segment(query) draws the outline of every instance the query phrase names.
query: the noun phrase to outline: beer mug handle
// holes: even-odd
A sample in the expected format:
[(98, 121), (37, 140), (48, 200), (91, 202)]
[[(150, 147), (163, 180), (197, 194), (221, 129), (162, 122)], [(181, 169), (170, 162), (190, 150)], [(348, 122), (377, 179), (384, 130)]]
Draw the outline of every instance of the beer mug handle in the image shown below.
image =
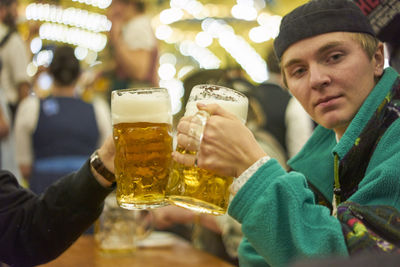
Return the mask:
[(193, 117), (190, 122), (191, 127), (190, 128), (188, 134), (191, 137), (195, 139), (195, 149), (184, 149), (191, 154), (196, 156), (195, 165), (197, 165), (197, 154), (200, 148), (201, 142), (203, 138), (204, 131), (207, 121), (210, 116), (210, 114), (203, 110), (199, 110)]

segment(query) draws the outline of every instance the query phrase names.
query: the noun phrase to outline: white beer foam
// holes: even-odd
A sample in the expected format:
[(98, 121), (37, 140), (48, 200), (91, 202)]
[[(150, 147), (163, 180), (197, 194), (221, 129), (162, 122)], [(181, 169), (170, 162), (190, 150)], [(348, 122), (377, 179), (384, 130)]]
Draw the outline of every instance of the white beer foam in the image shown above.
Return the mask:
[(121, 95), (116, 95), (112, 97), (111, 103), (112, 121), (113, 125), (120, 123), (151, 122), (149, 123), (165, 123), (172, 124), (171, 102), (169, 96), (168, 97), (164, 94), (155, 92), (151, 94), (136, 94), (124, 93)]
[(187, 106), (186, 107), (185, 116), (191, 116), (195, 114), (198, 110), (196, 105), (197, 103), (210, 104), (218, 104), (224, 109), (233, 114), (238, 118), (244, 123), (245, 123), (247, 119), (248, 107), (248, 101), (247, 97), (242, 99), (238, 100), (238, 102), (226, 101), (218, 99), (208, 99), (188, 102)]

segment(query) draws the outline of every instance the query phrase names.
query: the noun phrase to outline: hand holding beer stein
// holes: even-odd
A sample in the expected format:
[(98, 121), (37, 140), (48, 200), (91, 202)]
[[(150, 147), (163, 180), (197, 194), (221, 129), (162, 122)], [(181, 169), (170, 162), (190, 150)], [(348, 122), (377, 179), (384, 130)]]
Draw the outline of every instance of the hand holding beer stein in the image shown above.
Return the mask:
[[(188, 123), (182, 125), (189, 128), (183, 131), (187, 134), (178, 137), (178, 143), (177, 152), (185, 155), (190, 154), (194, 160), (190, 164), (182, 164), (174, 161), (171, 170), (167, 191), (167, 197), (173, 204), (199, 212), (220, 215), (226, 213), (229, 202), (229, 187), (233, 180), (233, 175), (229, 176), (220, 175), (215, 172), (197, 167), (197, 158), (202, 141), (204, 131), (209, 115), (204, 111), (198, 111), (197, 107), (197, 103), (208, 104), (217, 104), (230, 112), (233, 117), (242, 125), (246, 122), (248, 106), (248, 101), (247, 97), (235, 90), (220, 86), (214, 85), (197, 85), (192, 90), (186, 108), (184, 120)], [(185, 138), (186, 140), (181, 142), (180, 138)]]
[(115, 161), (115, 173), (117, 185), (117, 192), (116, 196), (118, 204), (123, 208), (130, 209), (141, 209), (154, 208), (166, 205), (165, 196), (165, 192), (168, 180), (172, 149), (172, 118), (170, 98), (168, 92), (165, 88), (144, 88), (142, 89), (129, 89), (117, 90), (112, 92), (111, 108), (112, 113), (113, 133), (116, 150)]

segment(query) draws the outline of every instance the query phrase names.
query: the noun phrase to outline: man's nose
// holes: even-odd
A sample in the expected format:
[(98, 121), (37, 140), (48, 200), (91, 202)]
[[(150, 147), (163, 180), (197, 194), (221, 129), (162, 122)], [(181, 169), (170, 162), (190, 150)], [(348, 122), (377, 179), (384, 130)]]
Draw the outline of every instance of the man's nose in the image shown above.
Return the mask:
[(314, 89), (319, 90), (325, 87), (329, 84), (331, 80), (329, 74), (329, 72), (324, 67), (319, 64), (315, 63), (316, 64), (310, 64), (309, 69), (309, 78), (310, 86)]

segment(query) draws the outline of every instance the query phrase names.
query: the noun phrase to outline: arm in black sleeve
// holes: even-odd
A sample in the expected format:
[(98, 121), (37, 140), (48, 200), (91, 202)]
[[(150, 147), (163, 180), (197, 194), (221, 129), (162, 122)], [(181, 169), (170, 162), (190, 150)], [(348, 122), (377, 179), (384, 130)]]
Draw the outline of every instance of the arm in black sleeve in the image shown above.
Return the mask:
[(32, 266), (47, 262), (57, 257), (65, 250), (92, 224), (102, 211), (104, 198), (114, 189), (102, 187), (92, 175), (87, 161), (78, 172), (69, 175), (61, 179), (48, 188), (43, 194), (39, 196), (19, 186), (15, 178), (11, 173), (0, 170), (0, 261), (17, 266)]

